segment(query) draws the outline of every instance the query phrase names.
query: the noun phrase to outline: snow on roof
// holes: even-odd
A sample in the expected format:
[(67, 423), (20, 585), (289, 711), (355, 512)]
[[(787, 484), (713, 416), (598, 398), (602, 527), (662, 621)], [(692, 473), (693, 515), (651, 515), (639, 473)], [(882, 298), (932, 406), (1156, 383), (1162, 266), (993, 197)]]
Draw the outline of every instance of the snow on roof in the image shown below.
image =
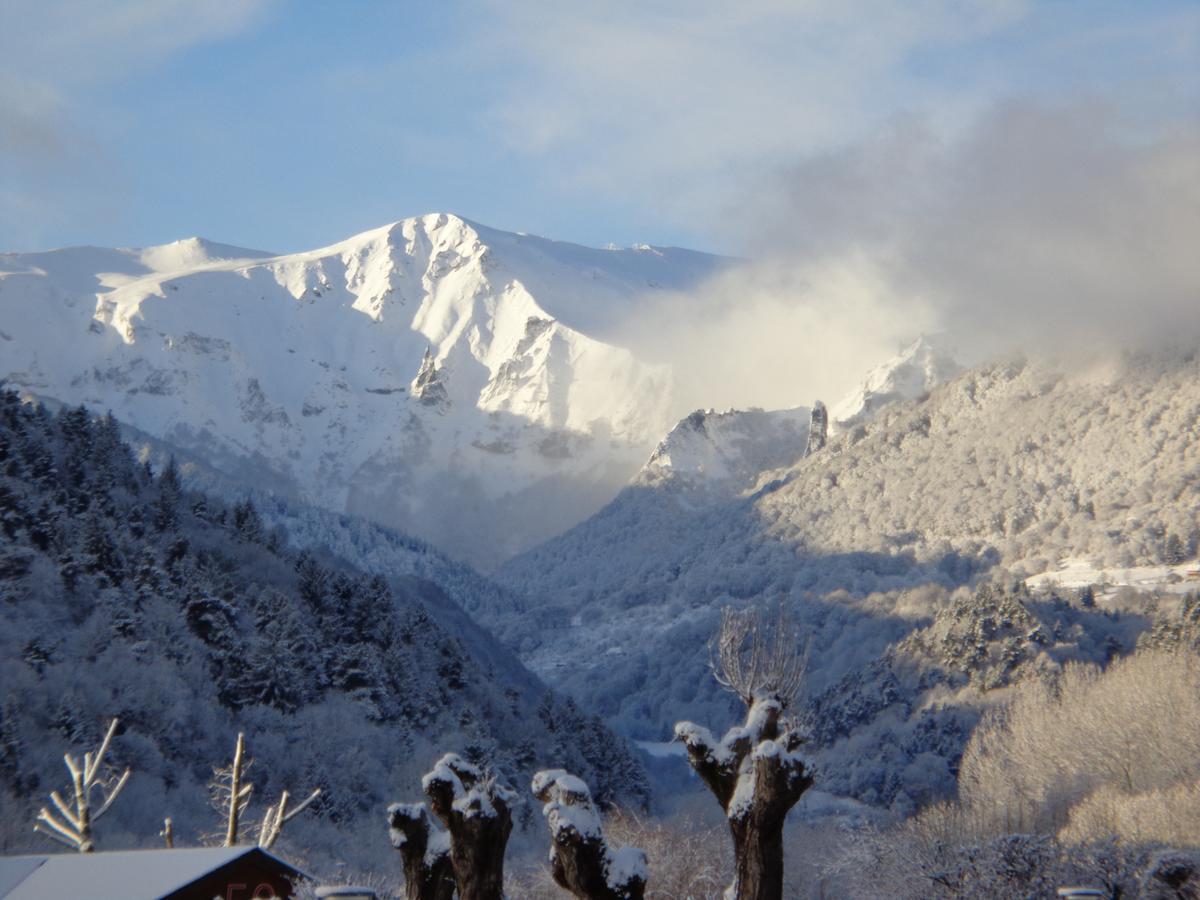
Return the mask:
[(171, 893), (248, 854), (260, 854), (283, 869), (300, 874), (300, 870), (254, 845), (233, 847), (162, 849), (8, 857), (0, 857), (0, 896), (7, 900), (43, 900), (47, 898), (86, 897), (90, 900), (137, 900), (141, 898), (157, 898)]

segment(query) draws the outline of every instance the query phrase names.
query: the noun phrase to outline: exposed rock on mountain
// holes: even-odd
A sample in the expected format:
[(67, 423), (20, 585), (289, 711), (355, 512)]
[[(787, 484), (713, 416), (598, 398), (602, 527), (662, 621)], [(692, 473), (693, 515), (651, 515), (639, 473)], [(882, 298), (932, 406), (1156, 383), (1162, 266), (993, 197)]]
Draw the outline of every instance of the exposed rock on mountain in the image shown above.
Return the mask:
[(824, 448), (827, 440), (829, 423), (827, 409), (822, 401), (816, 401), (812, 409), (806, 450), (804, 456), (809, 456)]

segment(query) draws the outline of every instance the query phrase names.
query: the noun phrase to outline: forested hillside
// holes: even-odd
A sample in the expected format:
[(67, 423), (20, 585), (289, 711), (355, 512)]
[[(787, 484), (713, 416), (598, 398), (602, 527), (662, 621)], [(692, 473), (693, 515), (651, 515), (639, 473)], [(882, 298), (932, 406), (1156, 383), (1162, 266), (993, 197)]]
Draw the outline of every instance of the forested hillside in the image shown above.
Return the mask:
[(312, 811), (288, 826), (288, 834), (314, 863), (329, 858), (374, 867), (392, 855), (381, 815), (387, 802), (417, 794), (420, 776), (445, 749), (495, 767), (502, 777), (523, 785), (535, 769), (561, 765), (586, 776), (601, 799), (637, 806), (648, 799), (642, 770), (623, 743), (596, 720), (552, 693), (462, 613), (438, 584), (418, 577), (369, 575), (336, 557), (289, 549), (281, 529), (266, 527), (254, 505), (183, 490), (173, 465), (156, 472), (136, 462), (112, 418), (92, 418), (83, 408), (50, 412), (5, 390), (0, 396), (0, 795), (4, 811), (0, 844), (6, 851), (43, 845), (30, 828), (47, 792), (62, 787), (61, 753), (94, 745), (111, 716), (122, 724), (112, 750), (114, 765), (132, 767), (132, 781), (99, 830), (99, 846), (113, 848), (154, 843), (164, 815), (174, 818), (177, 845), (190, 843), (218, 830), (206, 788), (214, 766), (228, 763), (237, 731), (244, 731), (254, 759), (251, 819), (282, 791), (323, 790)]
[(723, 603), (787, 602), (813, 633), (813, 687), (820, 691), (933, 617), (953, 589), (986, 578), (1013, 579), (1055, 569), (1060, 559), (1075, 555), (1117, 568), (1194, 556), (1200, 535), (1200, 356), (1190, 350), (1114, 358), (1101, 367), (1018, 361), (983, 366), (933, 390), (929, 398), (884, 408), (874, 422), (831, 437), (825, 449), (761, 476), (755, 488), (716, 507), (692, 504), (686, 491), (634, 484), (594, 518), (503, 567), (501, 579), (530, 602), (527, 612), (506, 617), (482, 613), (481, 620), (510, 640), (535, 671), (550, 676), (619, 726), (655, 739), (681, 711), (694, 717), (717, 714), (724, 700), (703, 679), (703, 644)]

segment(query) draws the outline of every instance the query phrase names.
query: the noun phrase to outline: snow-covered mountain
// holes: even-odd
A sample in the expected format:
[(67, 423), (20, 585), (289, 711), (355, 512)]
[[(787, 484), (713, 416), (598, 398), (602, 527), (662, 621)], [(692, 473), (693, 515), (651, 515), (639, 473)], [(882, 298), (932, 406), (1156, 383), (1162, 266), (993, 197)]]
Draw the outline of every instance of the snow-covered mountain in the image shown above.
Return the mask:
[(802, 456), (807, 445), (811, 410), (805, 406), (777, 411), (749, 410), (697, 410), (680, 421), (659, 445), (632, 483), (639, 486), (667, 488), (693, 493), (698, 492), (727, 497), (753, 484), (761, 472), (788, 464)]
[(885, 406), (900, 401), (916, 399), (928, 394), (930, 390), (960, 374), (963, 368), (943, 344), (944, 340), (922, 336), (903, 349), (900, 353), (871, 370), (861, 384), (834, 406), (831, 412), (834, 423), (841, 428), (850, 428), (868, 421)]
[[(1149, 357), (1132, 355), (1086, 371), (1046, 362), (1016, 360), (976, 368), (932, 390), (927, 398), (882, 407), (865, 426), (845, 429), (812, 455), (801, 454), (715, 503), (700, 503), (645, 474), (590, 520), (504, 565), (498, 576), (530, 605), (512, 618), (483, 615), (484, 622), (507, 637), (530, 666), (639, 739), (660, 740), (672, 718), (712, 719), (727, 703), (705, 676), (705, 644), (723, 603), (786, 602), (814, 635), (812, 682), (818, 691), (879, 652), (937, 611), (927, 595), (900, 595), (929, 585), (943, 591), (997, 573), (1006, 578), (1052, 571), (1062, 559), (1084, 557), (1098, 568), (1123, 568), (1160, 562), (1175, 549), (1191, 560), (1200, 544), (1200, 356), (1186, 348)], [(710, 448), (695, 428), (687, 447)]]
[(685, 290), (718, 270), (722, 259), (678, 249), (599, 250), (486, 228), (451, 215), (429, 215), (394, 223), (320, 250), (280, 256), (193, 239), (141, 250), (79, 248), (0, 256), (0, 378), (34, 395), (104, 410), (244, 481), (330, 509), (355, 513), (421, 536), (459, 556), (488, 567), (568, 527), (599, 508), (636, 472), (671, 423), (671, 375), (664, 366), (644, 363), (613, 341), (647, 292)]

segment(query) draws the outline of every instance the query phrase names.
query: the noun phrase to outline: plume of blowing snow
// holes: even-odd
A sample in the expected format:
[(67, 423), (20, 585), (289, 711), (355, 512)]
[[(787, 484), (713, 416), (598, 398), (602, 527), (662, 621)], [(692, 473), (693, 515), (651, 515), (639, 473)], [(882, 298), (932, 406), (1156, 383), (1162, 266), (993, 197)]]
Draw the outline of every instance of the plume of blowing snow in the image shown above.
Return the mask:
[(1134, 142), (1111, 109), (1084, 105), (1056, 108), (1011, 103), (994, 110), (954, 138), (944, 138), (919, 121), (898, 122), (872, 140), (777, 171), (734, 213), (752, 260), (722, 273), (693, 295), (659, 300), (627, 341), (647, 355), (674, 364), (681, 386), (680, 406), (793, 406), (819, 396), (837, 398), (864, 372), (920, 333), (945, 332), (967, 362), (1002, 352), (1124, 347), (1200, 335), (1200, 256), (1194, 246), (1200, 231), (1200, 129), (1190, 122)]

